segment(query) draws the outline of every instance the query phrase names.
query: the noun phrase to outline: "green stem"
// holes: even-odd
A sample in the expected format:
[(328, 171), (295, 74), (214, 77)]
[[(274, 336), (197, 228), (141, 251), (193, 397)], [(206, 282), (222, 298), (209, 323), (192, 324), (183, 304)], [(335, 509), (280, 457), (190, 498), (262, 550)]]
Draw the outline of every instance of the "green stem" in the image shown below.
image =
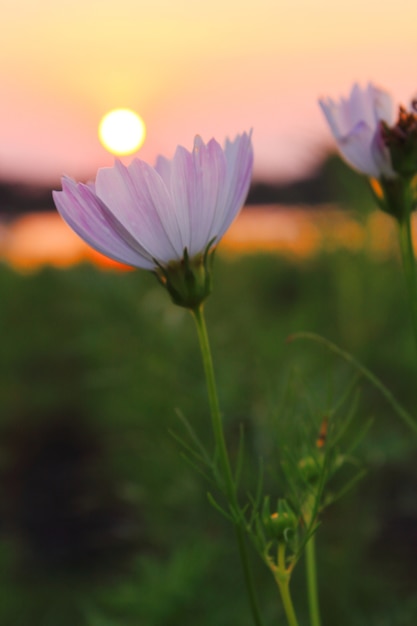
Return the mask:
[(417, 281), (415, 257), (412, 238), (411, 221), (411, 215), (409, 212), (399, 224), (399, 238), (403, 265), (407, 288), (409, 304), (411, 313), (414, 336), (417, 349)]
[(311, 626), (320, 626), (321, 622), (320, 617), (317, 580), (316, 561), (315, 539), (315, 535), (312, 535), (306, 545), (306, 566), (307, 584), (310, 619)]
[(290, 574), (286, 568), (285, 557), (285, 544), (280, 542), (278, 549), (278, 568), (275, 573), (275, 577), (278, 585), (282, 601), (288, 624), (288, 626), (298, 626), (298, 623), (293, 605), (289, 587), (290, 578)]
[(254, 622), (258, 626), (262, 626), (262, 621), (255, 592), (252, 574), (250, 569), (242, 523), (238, 514), (239, 508), (235, 486), (224, 436), (222, 420), (219, 405), (213, 365), (207, 330), (202, 305), (192, 311), (196, 324), (204, 368), (212, 422), (212, 427), (219, 459), (227, 497), (235, 518), (234, 527), (250, 605)]

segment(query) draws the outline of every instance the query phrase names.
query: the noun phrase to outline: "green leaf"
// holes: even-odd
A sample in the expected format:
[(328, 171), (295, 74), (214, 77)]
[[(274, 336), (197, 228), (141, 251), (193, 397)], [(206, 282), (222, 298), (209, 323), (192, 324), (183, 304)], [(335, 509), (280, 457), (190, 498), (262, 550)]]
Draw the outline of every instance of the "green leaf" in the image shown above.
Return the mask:
[(207, 497), (211, 505), (223, 516), (229, 521), (233, 523), (235, 522), (235, 521), (234, 517), (219, 505), (213, 496), (210, 492), (207, 492)]

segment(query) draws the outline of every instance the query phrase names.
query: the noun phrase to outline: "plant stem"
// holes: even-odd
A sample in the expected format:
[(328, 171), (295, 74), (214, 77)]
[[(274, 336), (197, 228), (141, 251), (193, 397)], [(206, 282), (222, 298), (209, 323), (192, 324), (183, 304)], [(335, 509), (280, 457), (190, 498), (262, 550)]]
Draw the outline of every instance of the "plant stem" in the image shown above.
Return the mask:
[(293, 605), (289, 587), (290, 578), (290, 574), (286, 567), (285, 558), (285, 544), (280, 542), (278, 549), (278, 567), (275, 572), (275, 576), (279, 589), (288, 624), (288, 626), (298, 626), (298, 623)]
[(285, 612), (287, 618), (288, 626), (298, 626), (298, 624), (293, 605), (290, 593), (289, 586), (289, 581), (285, 581), (287, 582), (278, 583), (283, 604)]
[(235, 484), (232, 474), (230, 463), (224, 436), (222, 420), (220, 412), (216, 385), (213, 364), (205, 319), (202, 305), (192, 311), (196, 324), (205, 374), (211, 414), (212, 428), (218, 454), (227, 497), (235, 520), (234, 525), (236, 537), (250, 605), (255, 626), (263, 626), (256, 596), (246, 548), (245, 538), (241, 520), (238, 514), (239, 510)]
[(417, 281), (415, 257), (412, 238), (411, 221), (411, 215), (409, 212), (399, 224), (399, 237), (402, 259), (408, 294), (408, 298), (410, 307), (415, 342), (417, 347)]
[(306, 566), (307, 584), (310, 619), (311, 626), (320, 626), (321, 622), (320, 617), (317, 580), (316, 561), (315, 539), (315, 535), (313, 534), (308, 541), (306, 545)]

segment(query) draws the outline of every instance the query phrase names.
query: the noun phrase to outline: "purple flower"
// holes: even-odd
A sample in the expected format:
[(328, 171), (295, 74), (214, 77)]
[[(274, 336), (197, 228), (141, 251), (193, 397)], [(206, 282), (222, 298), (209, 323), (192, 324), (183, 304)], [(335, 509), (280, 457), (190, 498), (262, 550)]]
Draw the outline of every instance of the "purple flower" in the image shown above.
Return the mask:
[(370, 177), (379, 179), (383, 177), (390, 179), (396, 177), (391, 161), (390, 153), (382, 137), (382, 122), (390, 126), (394, 123), (393, 103), (390, 94), (370, 84), (364, 89), (355, 83), (348, 99), (341, 99), (338, 103), (331, 99), (323, 99), (319, 101), (321, 107), (336, 141), (340, 152), (344, 158), (353, 168)]
[(197, 135), (192, 152), (178, 146), (172, 161), (159, 156), (155, 168), (136, 158), (128, 167), (117, 161), (113, 167), (99, 170), (94, 184), (77, 183), (66, 176), (62, 180), (62, 191), (53, 191), (53, 197), (58, 211), (71, 228), (92, 247), (110, 258), (132, 266), (162, 273), (164, 281), (166, 269), (178, 266), (186, 260), (205, 259), (208, 253), (220, 240), (238, 213), (246, 198), (250, 183), (253, 160), (253, 152), (250, 134), (244, 133), (233, 141), (227, 141), (224, 149), (213, 139), (206, 144)]

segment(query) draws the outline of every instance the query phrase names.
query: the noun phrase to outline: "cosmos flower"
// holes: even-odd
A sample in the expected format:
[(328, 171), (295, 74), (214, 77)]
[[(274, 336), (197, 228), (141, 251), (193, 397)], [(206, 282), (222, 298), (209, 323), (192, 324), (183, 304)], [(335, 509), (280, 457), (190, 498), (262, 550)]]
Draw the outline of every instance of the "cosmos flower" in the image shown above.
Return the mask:
[(356, 83), (352, 89), (348, 99), (342, 98), (338, 103), (329, 98), (320, 100), (319, 102), (343, 158), (355, 169), (369, 177), (379, 179), (383, 177), (389, 179), (395, 178), (396, 174), (393, 169), (390, 154), (382, 135), (383, 124), (390, 126), (394, 123), (394, 115), (393, 104), (390, 94), (370, 84), (363, 89)]
[(250, 139), (245, 133), (233, 142), (227, 142), (224, 150), (213, 138), (207, 145), (197, 135), (192, 153), (179, 146), (172, 161), (159, 156), (155, 168), (136, 158), (127, 168), (117, 160), (114, 167), (99, 169), (94, 185), (77, 183), (65, 176), (62, 181), (62, 191), (53, 191), (54, 201), (63, 219), (93, 248), (114, 259), (133, 266), (150, 270), (182, 259), (185, 247), (190, 258), (204, 251), (209, 242), (218, 243), (243, 204), (249, 187), (253, 156)]
[(178, 304), (192, 308), (206, 297), (210, 289), (209, 284), (208, 258), (238, 213), (246, 198), (250, 183), (253, 161), (253, 152), (250, 134), (243, 133), (233, 141), (226, 141), (224, 149), (213, 139), (206, 144), (197, 136), (191, 153), (179, 145), (172, 160), (159, 156), (155, 168), (136, 158), (128, 167), (117, 161), (113, 167), (99, 170), (94, 184), (82, 184), (65, 177), (62, 181), (62, 191), (53, 191), (53, 197), (57, 208), (63, 218), (76, 233), (93, 248), (113, 259), (138, 268), (154, 271), (168, 289), (174, 301)]

